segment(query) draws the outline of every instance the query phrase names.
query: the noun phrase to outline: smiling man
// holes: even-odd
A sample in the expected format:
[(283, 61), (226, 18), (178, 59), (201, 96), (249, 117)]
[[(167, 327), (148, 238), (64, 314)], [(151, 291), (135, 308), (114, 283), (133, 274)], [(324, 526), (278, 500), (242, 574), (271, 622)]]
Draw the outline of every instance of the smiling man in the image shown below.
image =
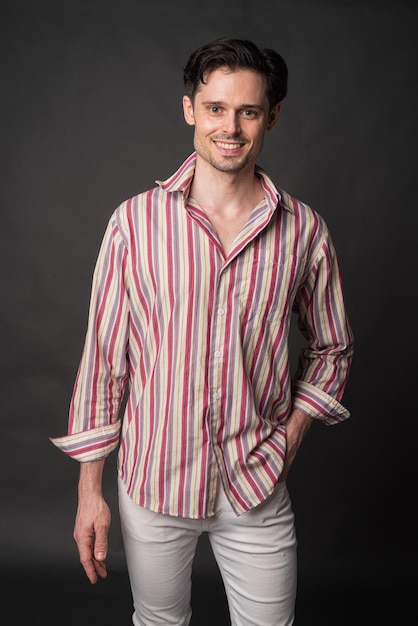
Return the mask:
[[(335, 251), (325, 223), (317, 213), (276, 186), (256, 162), (262, 150), (265, 133), (275, 128), (287, 86), (287, 69), (281, 55), (245, 40), (221, 39), (204, 46), (191, 55), (185, 69), (184, 117), (194, 128), (194, 152), (169, 179), (123, 203), (112, 216), (102, 244), (94, 276), (86, 342), (72, 398), (68, 434), (52, 441), (80, 463), (79, 501), (74, 534), (86, 573), (92, 584), (106, 575), (107, 537), (111, 513), (102, 495), (101, 482), (105, 457), (118, 446), (119, 500), (122, 530), (134, 602), (134, 625), (172, 624), (187, 626), (191, 617), (191, 571), (198, 538), (207, 531), (226, 588), (232, 626), (286, 626), (293, 623), (296, 586), (296, 542), (293, 514), (285, 481), (302, 440), (313, 422), (336, 424), (350, 416), (341, 401), (352, 357), (352, 335), (344, 308), (340, 276)], [(307, 343), (292, 381), (289, 367), (288, 338), (291, 313), (296, 314)], [(124, 417), (118, 414), (126, 384), (129, 392)]]
[[(191, 97), (186, 95), (183, 101), (186, 122), (195, 126), (195, 147), (197, 154), (197, 168), (203, 166), (202, 160), (220, 172), (236, 173), (244, 169), (248, 173), (254, 174), (254, 164), (262, 149), (265, 131), (272, 129), (276, 123), (281, 105), (277, 103), (271, 108), (268, 100), (264, 76), (252, 70), (240, 69), (233, 71), (226, 68), (218, 68), (208, 74), (198, 91)], [(212, 168), (207, 167), (207, 173)]]

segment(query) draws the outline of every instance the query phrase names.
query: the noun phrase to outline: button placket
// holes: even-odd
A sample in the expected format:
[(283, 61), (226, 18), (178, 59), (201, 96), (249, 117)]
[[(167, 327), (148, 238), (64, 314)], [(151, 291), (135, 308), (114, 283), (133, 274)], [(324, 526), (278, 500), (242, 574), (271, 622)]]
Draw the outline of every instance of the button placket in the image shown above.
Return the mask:
[[(222, 364), (223, 349), (225, 338), (225, 331), (226, 311), (225, 307), (226, 297), (225, 291), (226, 281), (223, 268), (221, 269), (218, 277), (215, 295), (214, 306), (214, 310), (215, 314), (213, 318), (211, 340), (211, 347), (210, 351), (211, 357), (211, 364), (209, 369), (211, 378), (211, 383), (212, 397), (214, 401), (219, 401), (221, 396)], [(219, 403), (217, 408), (212, 411), (213, 416), (218, 415)]]

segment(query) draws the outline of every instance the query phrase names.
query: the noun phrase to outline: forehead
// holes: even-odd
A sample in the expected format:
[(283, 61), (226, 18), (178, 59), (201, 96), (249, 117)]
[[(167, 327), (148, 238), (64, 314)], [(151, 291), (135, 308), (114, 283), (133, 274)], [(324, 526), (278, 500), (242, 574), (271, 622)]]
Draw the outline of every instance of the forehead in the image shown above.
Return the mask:
[(267, 99), (267, 84), (264, 75), (252, 70), (246, 69), (231, 70), (226, 67), (221, 67), (209, 72), (204, 75), (204, 83), (200, 83), (199, 87), (196, 93), (196, 98), (203, 100), (243, 102), (248, 104), (251, 103), (263, 105)]

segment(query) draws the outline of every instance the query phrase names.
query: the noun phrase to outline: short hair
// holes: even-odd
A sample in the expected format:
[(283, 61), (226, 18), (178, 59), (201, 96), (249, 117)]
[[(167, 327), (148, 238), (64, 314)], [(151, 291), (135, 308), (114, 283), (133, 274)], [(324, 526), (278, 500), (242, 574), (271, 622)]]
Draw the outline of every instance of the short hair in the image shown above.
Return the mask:
[(285, 98), (287, 91), (288, 70), (285, 62), (281, 55), (272, 49), (267, 48), (261, 49), (251, 41), (243, 39), (231, 38), (220, 38), (201, 47), (191, 54), (184, 69), (183, 76), (186, 94), (192, 101), (201, 84), (205, 82), (205, 76), (218, 68), (227, 67), (232, 71), (243, 69), (249, 69), (264, 75), (266, 79), (268, 100), (271, 108)]

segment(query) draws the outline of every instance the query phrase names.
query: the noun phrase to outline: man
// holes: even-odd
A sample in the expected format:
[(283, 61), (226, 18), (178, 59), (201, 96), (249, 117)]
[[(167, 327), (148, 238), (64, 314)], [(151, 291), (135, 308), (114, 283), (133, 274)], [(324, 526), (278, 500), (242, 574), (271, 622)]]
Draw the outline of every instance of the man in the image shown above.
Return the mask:
[[(281, 56), (271, 50), (260, 50), (250, 41), (222, 38), (193, 52), (184, 71), (186, 94), (183, 101), (185, 121), (194, 127), (194, 152), (171, 178), (122, 204), (112, 216), (100, 252), (94, 276), (87, 337), (71, 403), (68, 435), (52, 441), (80, 463), (79, 501), (74, 534), (86, 574), (92, 583), (107, 575), (105, 563), (110, 513), (100, 488), (105, 457), (120, 444), (118, 456), (120, 517), (135, 608), (134, 625), (168, 624), (185, 625), (190, 622), (190, 577), (198, 536), (207, 532), (226, 587), (232, 625), (283, 626), (293, 623), (296, 580), (296, 544), (293, 516), (285, 480), (299, 447), (312, 422), (337, 423), (350, 415), (340, 403), (352, 355), (352, 335), (345, 312), (335, 251), (323, 220), (311, 209), (279, 189), (256, 164), (266, 132), (275, 128), (287, 86), (287, 68)], [(287, 345), (291, 312), (295, 310), (307, 341), (293, 382), (290, 377)], [(126, 383), (130, 391), (123, 421), (117, 415)]]

